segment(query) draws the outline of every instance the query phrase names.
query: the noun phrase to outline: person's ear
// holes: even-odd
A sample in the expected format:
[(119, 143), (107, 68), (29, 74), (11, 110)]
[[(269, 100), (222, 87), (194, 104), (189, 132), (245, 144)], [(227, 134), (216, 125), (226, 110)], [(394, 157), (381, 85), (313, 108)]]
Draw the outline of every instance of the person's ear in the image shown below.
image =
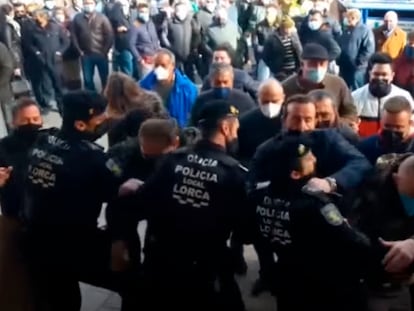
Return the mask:
[(172, 145), (173, 145), (174, 150), (178, 148), (179, 148), (181, 141), (180, 142), (180, 138), (181, 137), (177, 136), (174, 141)]
[(297, 180), (301, 178), (302, 176), (303, 175), (299, 172), (294, 170), (290, 173), (290, 177), (294, 180)]
[(82, 132), (86, 131), (87, 127), (86, 123), (84, 121), (78, 120), (74, 122), (74, 126), (78, 131)]

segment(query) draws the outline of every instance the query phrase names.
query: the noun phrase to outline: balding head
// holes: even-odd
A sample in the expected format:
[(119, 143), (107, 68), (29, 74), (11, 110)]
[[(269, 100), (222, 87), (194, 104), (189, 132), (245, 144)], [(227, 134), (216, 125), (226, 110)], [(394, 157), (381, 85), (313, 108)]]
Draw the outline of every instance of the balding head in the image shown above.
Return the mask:
[(406, 159), (402, 161), (398, 169), (397, 173), (394, 174), (394, 180), (399, 194), (413, 198), (414, 198), (414, 155), (410, 155)]
[(398, 24), (398, 14), (394, 11), (388, 11), (384, 16), (384, 24), (385, 28), (389, 31), (392, 31)]
[(260, 107), (265, 116), (272, 118), (278, 116), (280, 112), (283, 103), (285, 99), (285, 96), (283, 88), (279, 81), (275, 79), (271, 78), (270, 79), (263, 81), (259, 87), (258, 96)]

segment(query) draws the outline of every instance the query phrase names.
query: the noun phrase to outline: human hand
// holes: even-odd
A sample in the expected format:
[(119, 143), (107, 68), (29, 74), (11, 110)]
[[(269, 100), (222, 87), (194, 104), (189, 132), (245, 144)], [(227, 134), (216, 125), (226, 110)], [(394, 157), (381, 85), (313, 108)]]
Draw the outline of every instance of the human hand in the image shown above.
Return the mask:
[(114, 272), (121, 272), (126, 270), (130, 262), (129, 252), (128, 251), (126, 243), (123, 241), (120, 240), (113, 242), (111, 248), (111, 270)]
[(381, 244), (389, 249), (382, 262), (384, 266), (386, 271), (390, 273), (400, 273), (405, 271), (414, 261), (414, 239), (409, 239), (401, 241), (385, 241), (380, 238)]
[(141, 186), (145, 183), (144, 182), (138, 179), (129, 179), (120, 186), (118, 194), (120, 195), (118, 196), (126, 196), (135, 193), (139, 188)]
[(0, 167), (0, 187), (2, 187), (6, 184), (10, 177), (11, 173), (13, 169), (10, 165), (9, 167)]
[(332, 190), (330, 183), (325, 179), (317, 178), (313, 178), (308, 181), (307, 185), (309, 188), (325, 192), (325, 193), (329, 193), (333, 191)]

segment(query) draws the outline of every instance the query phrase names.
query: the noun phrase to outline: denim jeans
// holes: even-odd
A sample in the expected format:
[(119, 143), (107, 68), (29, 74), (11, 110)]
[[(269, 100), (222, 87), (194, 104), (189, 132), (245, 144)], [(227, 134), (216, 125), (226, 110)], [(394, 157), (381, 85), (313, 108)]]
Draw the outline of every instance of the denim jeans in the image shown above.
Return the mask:
[(126, 74), (127, 75), (132, 77), (134, 72), (134, 63), (133, 65), (134, 60), (133, 56), (131, 52), (127, 50), (124, 50), (119, 52), (115, 52), (115, 57), (114, 61), (116, 64), (116, 71), (119, 71)]
[(88, 90), (96, 91), (94, 81), (94, 77), (95, 67), (97, 67), (101, 82), (102, 86), (102, 89), (104, 89), (106, 84), (109, 72), (109, 63), (106, 55), (97, 54), (96, 52), (91, 54), (85, 55), (82, 58), (82, 66), (84, 82), (84, 87)]
[(271, 74), (270, 69), (265, 63), (263, 60), (259, 60), (258, 64), (257, 65), (257, 79), (260, 83), (261, 82), (271, 77)]
[(352, 91), (357, 89), (365, 85), (365, 77), (366, 69), (364, 68), (353, 70), (343, 70), (343, 68), (342, 67), (341, 74), (341, 75), (344, 80)]

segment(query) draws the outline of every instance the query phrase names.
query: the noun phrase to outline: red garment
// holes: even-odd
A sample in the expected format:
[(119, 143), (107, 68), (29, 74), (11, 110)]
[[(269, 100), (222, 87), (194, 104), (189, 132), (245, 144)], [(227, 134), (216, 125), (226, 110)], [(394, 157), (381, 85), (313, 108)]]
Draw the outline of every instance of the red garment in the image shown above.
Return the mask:
[(412, 59), (408, 59), (405, 54), (402, 54), (395, 60), (394, 65), (395, 76), (393, 82), (397, 85), (411, 92), (412, 92), (414, 85), (414, 60)]

